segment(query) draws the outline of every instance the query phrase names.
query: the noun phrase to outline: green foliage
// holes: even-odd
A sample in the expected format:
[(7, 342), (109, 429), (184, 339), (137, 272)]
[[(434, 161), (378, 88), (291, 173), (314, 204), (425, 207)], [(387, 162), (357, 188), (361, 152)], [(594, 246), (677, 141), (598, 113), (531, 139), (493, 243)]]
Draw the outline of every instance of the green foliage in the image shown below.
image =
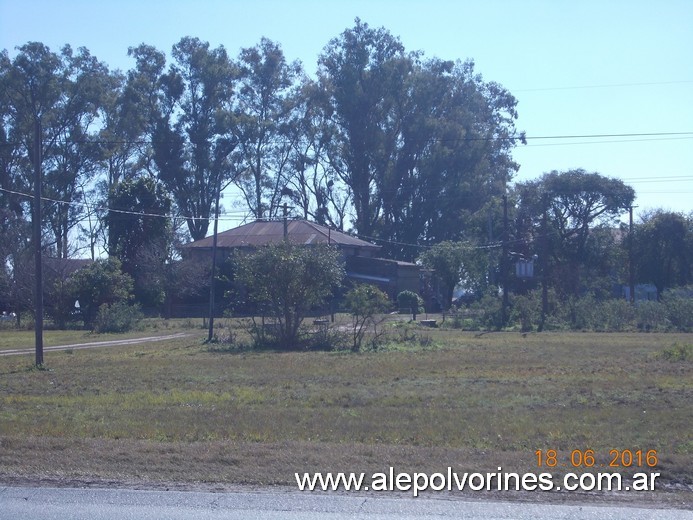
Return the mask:
[(624, 299), (610, 299), (602, 302), (598, 305), (598, 314), (599, 318), (597, 330), (611, 331), (618, 332), (628, 330), (633, 327), (636, 316), (635, 308), (632, 304)]
[[(581, 276), (581, 270), (591, 270), (600, 263), (603, 253), (589, 250), (588, 243), (595, 227), (601, 224), (611, 224), (631, 205), (635, 195), (634, 190), (618, 179), (609, 178), (596, 173), (589, 173), (582, 169), (561, 172), (555, 171), (545, 174), (540, 179), (517, 184), (519, 202), (518, 214), (522, 216), (519, 232), (527, 240), (526, 233), (542, 239), (542, 261), (549, 262), (548, 269), (551, 283), (561, 294), (578, 297), (583, 289), (583, 280), (591, 277)], [(544, 213), (547, 217), (546, 228), (542, 233), (540, 223)]]
[(99, 333), (119, 333), (131, 331), (139, 322), (143, 317), (138, 305), (130, 305), (124, 302), (116, 302), (111, 304), (104, 303), (100, 306), (94, 322), (94, 332)]
[(528, 332), (533, 330), (535, 325), (540, 322), (541, 304), (540, 296), (537, 292), (533, 292), (526, 295), (519, 295), (512, 298), (511, 303), (512, 308), (510, 317), (511, 321), (519, 322), (522, 332)]
[(642, 301), (635, 304), (635, 316), (638, 330), (647, 332), (666, 331), (671, 325), (667, 315), (667, 310), (666, 306), (658, 302), (652, 301)]
[(463, 244), (449, 241), (445, 241), (435, 245), (420, 255), (419, 259), (424, 267), (435, 270), (435, 277), (439, 280), (444, 297), (443, 307), (446, 309), (450, 307), (455, 286), (459, 283), (465, 275), (465, 268), (466, 250)]
[[(44, 230), (54, 244), (56, 257), (67, 259), (69, 236), (85, 213), (83, 185), (90, 181), (100, 158), (99, 146), (93, 142), (97, 136), (97, 115), (110, 89), (108, 69), (83, 47), (75, 51), (67, 44), (57, 54), (40, 42), (31, 42), (19, 47), (11, 62), (5, 51), (0, 57), (0, 98), (2, 158), (2, 188), (12, 187), (25, 191), (32, 181), (35, 158), (33, 140), (36, 121), (41, 123), (43, 186), (43, 196), (63, 202), (59, 204), (44, 204), (42, 216)], [(14, 200), (10, 205), (16, 215), (19, 202)]]
[(234, 156), (235, 168), (245, 173), (237, 177), (235, 182), (251, 212), (256, 218), (276, 217), (280, 206), (282, 190), (290, 177), (289, 169), (294, 165), (286, 159), (288, 152), (294, 143), (297, 134), (296, 117), (292, 108), (297, 102), (294, 90), (302, 70), (298, 62), (288, 63), (279, 44), (263, 37), (257, 46), (241, 49), (238, 63), (240, 71), (236, 93), (238, 105), (242, 112), (235, 119), (234, 134), (238, 139), (238, 148)]
[(663, 350), (661, 356), (663, 359), (674, 362), (684, 362), (693, 360), (693, 344), (688, 344), (676, 343), (670, 347)]
[(690, 285), (678, 291), (676, 290), (665, 291), (662, 299), (666, 310), (666, 314), (669, 320), (675, 329), (681, 331), (689, 332), (693, 331), (693, 289)]
[(139, 303), (146, 307), (155, 307), (163, 302), (165, 281), (165, 263), (172, 238), (169, 218), (161, 218), (170, 214), (172, 202), (161, 183), (151, 178), (140, 177), (119, 183), (111, 192), (109, 198), (109, 208), (116, 211), (109, 211), (107, 218), (110, 255), (118, 257), (122, 264), (122, 270), (133, 278), (135, 297)]
[[(314, 246), (308, 247), (284, 242), (279, 244), (262, 247), (251, 253), (239, 254), (236, 258), (236, 283), (247, 296), (247, 302), (255, 306), (260, 315), (272, 317), (276, 322), (276, 335), (279, 347), (283, 349), (297, 348), (298, 342), (299, 328), (310, 310), (324, 306), (341, 284), (345, 274), (340, 254), (336, 248), (328, 246)], [(255, 336), (260, 338), (264, 332), (260, 327)]]
[(633, 257), (638, 280), (645, 283), (653, 283), (661, 294), (668, 288), (679, 286), (684, 286), (693, 282), (693, 215), (687, 216), (681, 213), (667, 212), (661, 210), (649, 214), (644, 217), (643, 222), (635, 227), (632, 239), (633, 243)]
[(416, 320), (416, 315), (424, 311), (424, 303), (422, 298), (416, 293), (412, 291), (406, 290), (400, 292), (397, 296), (397, 304), (400, 311), (407, 310), (413, 315), (413, 319)]
[(451, 310), (450, 314), (447, 314), (444, 322), (444, 326), (452, 329), (473, 330), (479, 330), (480, 326), (476, 318), (477, 313), (473, 311), (459, 308)]
[(357, 18), (354, 25), (330, 41), (319, 58), (319, 102), (323, 102), (330, 135), (335, 143), (330, 163), (351, 192), (356, 230), (367, 236), (380, 235), (389, 239), (388, 254), (402, 258), (413, 258), (417, 251), (399, 244), (459, 239), (459, 229), (466, 229), (469, 218), (494, 196), (499, 196), (504, 183), (518, 169), (509, 153), (521, 136), (514, 127), (516, 99), (498, 84), (484, 82), (471, 61), (420, 60), (416, 53), (407, 53), (401, 41), (384, 28), (372, 28)]
[(483, 295), (481, 299), (470, 306), (471, 309), (476, 313), (478, 321), (481, 327), (493, 330), (499, 330), (502, 326), (502, 301), (497, 294), (489, 293)]
[[(352, 317), (353, 328), (352, 329), (352, 351), (360, 351), (364, 338), (369, 326), (372, 326), (373, 332), (371, 344), (375, 346), (379, 340), (380, 335), (378, 331), (378, 326), (382, 321), (382, 319), (378, 320), (378, 315), (384, 313), (391, 307), (391, 303), (387, 295), (375, 286), (364, 284), (360, 284), (348, 291), (345, 297), (345, 309)], [(411, 293), (416, 297), (416, 293)]]
[[(609, 332), (631, 331), (656, 332), (674, 331), (685, 332), (693, 329), (693, 299), (680, 296), (667, 295), (663, 302), (649, 301), (638, 302), (634, 305), (623, 299), (608, 298), (599, 299), (590, 294), (580, 297), (569, 297), (561, 301), (556, 299), (555, 293), (549, 291), (549, 298), (545, 330), (575, 330)], [(449, 327), (470, 330), (478, 328), (497, 329), (500, 325), (500, 298), (489, 294), (466, 310), (460, 309), (450, 315), (446, 322)], [(510, 326), (517, 327), (524, 332), (532, 331), (541, 319), (541, 291), (535, 290), (523, 295), (512, 295), (511, 300)]]
[(130, 276), (122, 272), (120, 262), (114, 258), (97, 260), (88, 266), (78, 271), (71, 277), (70, 284), (74, 295), (80, 304), (80, 311), (84, 320), (85, 327), (89, 328), (93, 327), (97, 313), (102, 305), (129, 302), (132, 298), (133, 281)]
[(172, 52), (175, 64), (165, 71), (166, 57), (158, 50), (143, 44), (129, 51), (137, 61), (136, 69), (131, 72), (128, 86), (137, 102), (136, 108), (145, 113), (146, 124), (153, 146), (153, 160), (159, 172), (159, 179), (171, 193), (181, 215), (187, 217), (188, 230), (193, 239), (203, 239), (207, 233), (214, 196), (233, 171), (229, 156), (237, 145), (230, 135), (232, 93), (236, 72), (223, 46), (211, 49), (209, 43), (190, 37), (184, 37), (174, 45)]
[[(66, 259), (78, 226), (87, 237), (93, 257), (107, 225), (109, 254), (120, 256), (123, 270), (134, 278), (135, 299), (149, 307), (188, 294), (201, 285), (199, 273), (173, 267), (168, 215), (174, 210), (186, 220), (189, 233), (195, 240), (206, 236), (215, 195), (227, 183), (236, 183), (255, 217), (276, 216), (284, 187), (303, 217), (336, 222), (342, 229), (350, 213), (360, 234), (384, 239), (383, 255), (412, 260), (419, 250), (408, 244), (437, 244), (420, 257), (423, 264), (436, 270), (446, 310), (458, 282), (477, 296), (488, 290), (497, 253), (468, 246), (489, 231), (498, 239), (501, 216), (498, 200), (518, 167), (510, 151), (524, 136), (516, 130), (516, 99), (500, 85), (484, 81), (472, 62), (424, 59), (384, 28), (373, 28), (359, 20), (328, 43), (319, 57), (315, 80), (305, 79), (299, 63), (287, 63), (280, 45), (264, 38), (257, 45), (242, 49), (234, 62), (223, 47), (185, 36), (172, 48), (170, 64), (164, 53), (146, 44), (128, 50), (136, 65), (125, 74), (111, 71), (83, 48), (74, 50), (67, 45), (56, 53), (37, 41), (19, 47), (13, 57), (0, 53), (0, 146), (4, 149), (0, 201), (0, 305), (21, 312), (33, 309), (30, 264), (25, 259), (31, 201), (11, 192), (26, 192), (33, 174), (33, 130), (37, 118), (42, 123), (44, 196), (62, 202), (44, 207), (44, 235), (49, 236), (51, 253)], [(554, 310), (550, 317), (576, 328), (601, 329), (623, 328), (692, 330), (690, 306), (686, 301), (665, 301), (666, 313), (653, 304), (635, 310), (635, 318), (622, 303), (607, 303), (615, 277), (623, 282), (628, 249), (631, 245), (638, 282), (653, 282), (660, 291), (693, 282), (693, 221), (690, 215), (661, 211), (648, 214), (626, 241), (612, 226), (633, 201), (634, 191), (619, 180), (580, 169), (548, 172), (538, 180), (517, 184), (509, 210), (516, 221), (514, 243), (523, 255), (541, 253), (538, 264), (568, 310)], [(61, 325), (70, 317), (71, 296), (62, 287), (47, 285), (50, 314)], [(515, 319), (523, 329), (535, 324), (529, 300), (517, 299)], [(139, 214), (95, 215), (88, 207), (107, 206)], [(483, 320), (487, 325), (495, 322), (494, 300), (487, 299)], [(171, 280), (182, 280), (186, 271), (191, 282), (180, 288)], [(593, 306), (581, 298), (587, 291), (596, 299)], [(89, 197), (107, 198), (96, 204), (84, 204)], [(533, 281), (524, 282), (522, 292), (532, 288)], [(98, 304), (86, 319), (93, 322)], [(97, 186), (91, 194), (82, 187)]]

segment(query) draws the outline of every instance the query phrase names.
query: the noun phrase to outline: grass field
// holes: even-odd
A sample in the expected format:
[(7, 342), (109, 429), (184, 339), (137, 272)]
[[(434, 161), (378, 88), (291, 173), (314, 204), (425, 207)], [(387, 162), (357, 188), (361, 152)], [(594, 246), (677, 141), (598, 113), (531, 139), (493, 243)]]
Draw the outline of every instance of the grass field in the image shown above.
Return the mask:
[[(457, 331), (408, 329), (384, 350), (365, 352), (228, 352), (207, 349), (199, 327), (192, 336), (167, 342), (89, 350), (52, 352), (45, 358), (47, 370), (32, 369), (30, 356), (0, 357), (0, 480), (41, 480), (57, 483), (125, 483), (137, 485), (202, 484), (222, 487), (236, 484), (295, 485), (294, 472), (317, 471), (382, 472), (394, 465), (398, 472), (477, 471), (551, 472), (558, 474), (570, 470), (571, 451), (593, 449), (596, 455), (595, 471), (611, 461), (610, 450), (657, 450), (657, 467), (607, 468), (627, 476), (639, 471), (659, 471), (661, 488), (689, 500), (693, 486), (693, 360), (670, 354), (691, 343), (691, 334), (497, 333), (478, 335)], [(32, 344), (31, 332), (15, 332), (13, 341), (2, 332), (0, 349)], [(536, 450), (558, 451), (558, 467), (538, 468)], [(53, 344), (72, 343), (56, 333)]]

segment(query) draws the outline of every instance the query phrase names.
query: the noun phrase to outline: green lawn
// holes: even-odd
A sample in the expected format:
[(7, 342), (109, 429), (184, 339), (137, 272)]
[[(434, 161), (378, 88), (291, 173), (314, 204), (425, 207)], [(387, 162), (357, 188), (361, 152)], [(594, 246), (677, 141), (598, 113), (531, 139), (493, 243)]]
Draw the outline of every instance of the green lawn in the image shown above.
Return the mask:
[[(674, 344), (691, 344), (691, 334), (497, 333), (478, 335), (468, 332), (415, 329), (392, 334), (401, 341), (376, 352), (211, 352), (203, 343), (204, 331), (195, 328), (192, 336), (162, 343), (51, 353), (45, 359), (48, 370), (30, 369), (31, 356), (0, 357), (0, 479), (42, 479), (61, 481), (206, 483), (222, 486), (241, 483), (294, 485), (294, 471), (386, 471), (390, 465), (402, 471), (488, 471), (538, 472), (535, 450), (556, 449), (562, 462), (568, 461), (572, 450), (595, 450), (597, 467), (610, 461), (609, 450), (656, 450), (662, 488), (693, 487), (693, 361), (665, 359)], [(639, 468), (619, 468), (627, 476)], [(556, 474), (572, 469), (558, 466), (552, 470)]]

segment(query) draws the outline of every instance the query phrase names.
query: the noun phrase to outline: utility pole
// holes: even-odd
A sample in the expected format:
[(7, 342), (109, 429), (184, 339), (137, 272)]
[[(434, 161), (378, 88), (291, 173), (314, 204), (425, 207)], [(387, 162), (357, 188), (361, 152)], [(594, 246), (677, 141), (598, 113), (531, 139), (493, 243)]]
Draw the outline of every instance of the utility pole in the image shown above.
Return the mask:
[(629, 279), (630, 303), (635, 303), (635, 282), (633, 260), (633, 210), (634, 206), (631, 205), (629, 208), (629, 233), (628, 237), (629, 249)]
[(501, 277), (503, 285), (502, 310), (502, 324), (503, 328), (507, 324), (508, 316), (509, 299), (508, 288), (508, 224), (507, 201), (507, 195), (503, 194), (503, 240), (502, 244)]
[(209, 325), (207, 342), (211, 342), (213, 338), (214, 319), (215, 309), (215, 286), (216, 270), (217, 248), (218, 226), (221, 188), (221, 180), (218, 181), (215, 205), (215, 217), (213, 229), (212, 262), (212, 267), (210, 279), (210, 291), (209, 314)]
[(542, 204), (543, 208), (541, 228), (541, 274), (542, 296), (542, 302), (540, 322), (537, 331), (542, 332), (545, 326), (546, 316), (548, 312), (548, 252), (547, 219), (547, 211), (545, 197), (543, 197)]
[(488, 207), (487, 220), (488, 244), (490, 246), (488, 252), (488, 276), (490, 284), (496, 284), (496, 276), (495, 269), (492, 262), (493, 254), (491, 247), (493, 243), (494, 239), (493, 234), (493, 221), (492, 208)]
[(41, 237), (42, 226), (41, 223), (41, 195), (42, 173), (42, 132), (40, 118), (36, 115), (35, 122), (35, 137), (34, 141), (35, 153), (34, 191), (33, 226), (33, 237), (35, 260), (35, 299), (34, 303), (35, 311), (35, 364), (40, 367), (44, 364), (43, 353), (43, 287)]

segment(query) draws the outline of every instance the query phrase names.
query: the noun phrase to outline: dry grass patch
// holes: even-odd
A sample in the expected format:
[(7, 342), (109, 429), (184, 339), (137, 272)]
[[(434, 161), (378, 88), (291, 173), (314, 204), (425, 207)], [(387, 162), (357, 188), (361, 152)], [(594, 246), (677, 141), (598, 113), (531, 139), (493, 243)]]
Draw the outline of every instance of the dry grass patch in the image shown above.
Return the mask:
[(556, 449), (566, 461), (572, 449), (594, 449), (599, 463), (606, 463), (611, 449), (658, 450), (662, 483), (671, 488), (693, 486), (693, 445), (689, 421), (693, 413), (693, 365), (690, 360), (670, 361), (660, 354), (672, 345), (691, 343), (686, 334), (488, 334), (480, 336), (456, 331), (429, 331), (437, 348), (409, 348), (357, 354), (337, 352), (249, 353), (211, 353), (198, 338), (182, 338), (171, 342), (93, 351), (55, 352), (46, 358), (49, 371), (30, 370), (24, 358), (0, 358), (0, 477), (202, 483), (223, 486), (240, 483), (294, 485), (294, 471), (384, 471), (394, 464), (399, 471), (441, 471), (450, 466), (459, 471), (496, 471), (537, 472), (535, 449)]

